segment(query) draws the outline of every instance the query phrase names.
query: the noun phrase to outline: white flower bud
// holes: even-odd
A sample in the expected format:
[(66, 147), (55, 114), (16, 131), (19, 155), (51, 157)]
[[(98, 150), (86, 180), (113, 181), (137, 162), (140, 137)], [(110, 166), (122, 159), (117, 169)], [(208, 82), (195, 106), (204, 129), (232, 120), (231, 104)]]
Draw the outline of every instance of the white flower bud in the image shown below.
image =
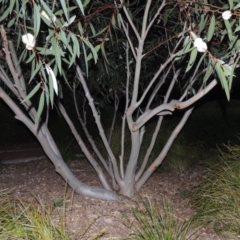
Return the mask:
[(22, 39), (23, 43), (25, 44), (27, 49), (30, 50), (31, 50), (35, 47), (36, 41), (33, 35), (29, 33), (28, 33), (24, 35), (23, 34)]
[(231, 11), (227, 10), (228, 11), (224, 11), (222, 14), (222, 18), (225, 20), (229, 20), (230, 19), (232, 15)]
[(207, 44), (201, 39), (203, 38), (196, 38), (194, 41), (194, 46), (197, 48), (198, 52), (206, 52), (208, 48), (207, 49)]

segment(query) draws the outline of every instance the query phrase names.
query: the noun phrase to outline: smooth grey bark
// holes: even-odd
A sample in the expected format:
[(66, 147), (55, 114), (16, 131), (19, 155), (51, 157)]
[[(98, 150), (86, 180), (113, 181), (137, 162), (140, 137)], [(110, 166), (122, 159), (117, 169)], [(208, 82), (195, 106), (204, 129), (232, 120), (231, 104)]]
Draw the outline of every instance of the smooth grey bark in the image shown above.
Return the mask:
[(114, 173), (114, 176), (119, 186), (121, 187), (123, 186), (123, 182), (120, 176), (119, 171), (117, 164), (117, 161), (111, 149), (105, 133), (100, 120), (100, 116), (99, 116), (95, 106), (94, 103), (93, 99), (90, 93), (89, 89), (87, 85), (81, 69), (79, 65), (76, 65), (76, 71), (78, 78), (82, 86), (85, 93), (85, 95), (88, 100), (89, 105), (92, 111), (92, 113), (95, 119), (99, 132), (100, 135), (107, 152), (110, 160), (112, 164)]
[(108, 190), (112, 191), (112, 190), (106, 179), (105, 175), (104, 175), (100, 166), (94, 158), (88, 149), (80, 136), (77, 131), (73, 123), (69, 117), (65, 109), (61, 103), (59, 101), (58, 103), (58, 107), (67, 124), (71, 130), (73, 135), (75, 138), (81, 149), (88, 160), (91, 164), (98, 175), (99, 178), (104, 188)]
[(24, 123), (29, 130), (33, 133), (41, 145), (44, 151), (50, 160), (51, 160), (55, 167), (56, 173), (57, 171), (75, 192), (84, 196), (106, 200), (118, 200), (119, 196), (115, 192), (107, 190), (102, 188), (89, 186), (77, 179), (68, 167), (62, 158), (62, 157), (55, 153), (51, 147), (53, 144), (53, 140), (49, 134), (49, 133), (44, 123), (42, 127), (44, 131), (37, 130), (35, 125), (21, 110), (14, 102), (5, 92), (0, 86), (0, 96), (3, 100), (10, 108), (15, 114), (17, 119)]

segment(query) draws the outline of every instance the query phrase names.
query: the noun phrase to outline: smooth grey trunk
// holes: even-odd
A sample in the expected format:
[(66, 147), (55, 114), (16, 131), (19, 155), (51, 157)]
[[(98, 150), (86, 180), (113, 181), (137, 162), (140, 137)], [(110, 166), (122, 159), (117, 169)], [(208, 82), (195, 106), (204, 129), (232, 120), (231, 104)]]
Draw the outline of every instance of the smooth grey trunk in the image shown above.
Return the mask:
[(135, 175), (136, 171), (140, 148), (140, 136), (139, 131), (135, 132), (131, 132), (131, 143), (132, 143), (130, 156), (129, 159), (126, 169), (126, 171), (124, 179), (124, 183), (122, 187), (120, 189), (120, 194), (130, 197), (131, 197), (135, 194), (134, 193)]
[[(29, 130), (33, 133), (38, 140), (47, 156), (51, 160), (55, 167), (56, 173), (57, 171), (75, 192), (84, 196), (106, 200), (118, 200), (119, 198), (115, 192), (107, 190), (102, 188), (89, 186), (83, 183), (75, 177), (71, 170), (68, 167), (60, 155), (56, 154), (52, 148), (54, 142), (49, 143), (49, 139), (53, 141), (51, 136), (50, 136), (48, 131), (44, 124), (41, 127), (44, 131), (37, 130), (35, 125), (21, 110), (5, 92), (0, 86), (0, 96), (3, 100), (10, 108), (15, 114), (17, 119), (24, 123)], [(54, 150), (58, 153), (57, 149)]]

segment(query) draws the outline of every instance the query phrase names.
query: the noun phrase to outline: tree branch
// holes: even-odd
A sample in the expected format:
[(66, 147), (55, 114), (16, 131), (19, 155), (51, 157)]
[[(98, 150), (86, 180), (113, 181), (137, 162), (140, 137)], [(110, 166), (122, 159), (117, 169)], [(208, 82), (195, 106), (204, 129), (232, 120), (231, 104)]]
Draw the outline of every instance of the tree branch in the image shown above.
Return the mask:
[(93, 167), (97, 173), (100, 180), (104, 188), (108, 190), (112, 190), (107, 181), (103, 173), (101, 168), (97, 162), (93, 157), (91, 153), (90, 153), (81, 137), (78, 133), (74, 125), (66, 112), (65, 108), (63, 106), (60, 102), (58, 102), (58, 106), (61, 113), (67, 123), (73, 134), (76, 140), (82, 151)]
[(91, 96), (85, 80), (81, 70), (79, 66), (77, 64), (76, 67), (78, 78), (83, 87), (85, 93), (89, 103), (91, 109), (97, 125), (99, 132), (100, 135), (105, 147), (113, 165), (114, 172), (116, 179), (119, 185), (122, 185), (122, 181), (120, 177), (116, 160), (115, 156), (113, 154), (111, 149), (109, 145), (105, 134), (101, 124), (100, 121), (97, 111), (93, 102), (93, 98)]
[(109, 168), (105, 160), (102, 155), (99, 151), (86, 126), (86, 122), (84, 121), (83, 120), (79, 112), (78, 107), (77, 101), (76, 98), (76, 87), (74, 83), (73, 90), (73, 96), (75, 107), (76, 112), (81, 125), (88, 140), (91, 145), (94, 152), (97, 156), (100, 161), (108, 173), (109, 175), (110, 173)]
[(124, 0), (120, 0), (121, 4), (123, 4), (123, 9), (126, 16), (128, 20), (128, 21), (130, 24), (138, 40), (140, 39), (140, 36), (131, 18), (125, 5), (125, 1)]
[(205, 95), (217, 84), (217, 80), (215, 78), (211, 83), (195, 95), (189, 99), (183, 102), (181, 102), (177, 100), (171, 100), (171, 102), (167, 104), (163, 104), (153, 110), (144, 112), (144, 114), (139, 117), (137, 121), (133, 124), (132, 129), (133, 131), (137, 131), (140, 128), (149, 120), (154, 116), (160, 113), (162, 112), (160, 111), (166, 111), (166, 110), (170, 111), (174, 111), (176, 109), (183, 109), (188, 107), (197, 101)]

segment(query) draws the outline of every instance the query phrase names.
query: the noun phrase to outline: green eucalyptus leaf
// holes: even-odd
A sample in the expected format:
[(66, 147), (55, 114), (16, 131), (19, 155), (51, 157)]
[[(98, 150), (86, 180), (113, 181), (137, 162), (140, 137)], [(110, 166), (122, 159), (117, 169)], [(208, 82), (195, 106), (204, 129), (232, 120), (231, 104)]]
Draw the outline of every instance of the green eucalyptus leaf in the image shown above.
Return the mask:
[(200, 66), (205, 57), (206, 57), (207, 53), (206, 51), (204, 54), (203, 53), (199, 61), (198, 62), (197, 67), (196, 65), (195, 70), (191, 78), (192, 80), (199, 71)]
[(31, 62), (35, 57), (35, 53), (34, 51), (26, 62), (27, 63)]
[(90, 0), (85, 0), (83, 4), (83, 7), (86, 7), (90, 2)]
[[(101, 47), (101, 52), (104, 57), (104, 58), (109, 65), (109, 62), (106, 55), (104, 44), (102, 44)], [(107, 69), (107, 68), (106, 67), (106, 69)]]
[(36, 117), (35, 120), (35, 121), (36, 126), (39, 122), (40, 117), (43, 111), (45, 101), (44, 101), (45, 99), (44, 92), (44, 90), (41, 94), (39, 102), (39, 104)]
[(29, 81), (29, 84), (32, 80), (42, 67), (42, 62), (39, 62), (34, 70), (35, 71), (31, 73), (31, 77)]
[(49, 7), (49, 5), (45, 3), (47, 1), (41, 0), (40, 1), (42, 7), (42, 11), (43, 10), (47, 13), (49, 17), (52, 16), (53, 13), (52, 12)]
[(34, 4), (34, 15), (33, 13), (34, 21), (34, 36), (36, 37), (38, 35), (40, 28), (41, 19), (40, 14), (40, 8), (35, 2)]
[(63, 11), (65, 16), (67, 20), (68, 21), (69, 21), (68, 8), (67, 10), (66, 1), (64, 0), (60, 0)]
[(92, 59), (93, 57), (96, 64), (97, 61), (97, 57), (98, 58), (97, 54), (101, 47), (101, 45), (96, 45), (93, 49), (93, 47), (88, 41), (88, 44), (87, 44), (91, 49), (91, 53), (88, 55), (87, 60), (88, 61)]
[(240, 25), (238, 26), (237, 26), (234, 32), (235, 33), (240, 30)]
[(215, 24), (216, 20), (215, 19), (215, 15), (213, 15), (210, 22), (209, 29), (208, 27), (207, 39), (208, 43), (212, 38), (215, 30)]
[(199, 35), (202, 31), (203, 30), (204, 30), (208, 19), (208, 15), (204, 14), (201, 14), (200, 18), (201, 16), (201, 19), (199, 25)]
[(233, 9), (233, 0), (228, 0), (229, 4), (229, 8), (232, 9)]
[(208, 64), (208, 67), (203, 79), (203, 82), (206, 82), (213, 73), (214, 69), (214, 68), (211, 62)]
[(80, 56), (80, 50), (79, 41), (75, 35), (73, 34), (71, 34), (71, 38), (73, 42), (73, 54), (78, 57)]
[(231, 25), (228, 20), (224, 20), (224, 21), (227, 31), (228, 36), (230, 41), (231, 41), (233, 36), (232, 31)]
[(55, 51), (53, 49), (49, 49), (40, 47), (36, 47), (36, 48), (39, 52), (40, 54), (45, 55), (55, 55)]
[(11, 19), (7, 25), (8, 28), (13, 27), (11, 26), (15, 23), (16, 19), (14, 17), (12, 20)]
[(81, 44), (82, 42), (82, 46), (83, 52), (84, 60), (86, 71), (87, 77), (88, 75), (88, 62), (86, 50), (85, 45), (82, 41)]
[(223, 89), (224, 89), (228, 100), (230, 99), (230, 93), (227, 80), (221, 65), (218, 61), (218, 63), (216, 63), (216, 71), (222, 85)]
[(76, 0), (77, 3), (83, 15), (84, 15), (84, 8), (81, 0)]
[[(61, 9), (57, 11), (53, 14), (56, 16), (64, 14), (63, 13), (63, 9)], [(73, 6), (68, 8), (68, 12), (70, 12), (78, 8), (75, 6)]]
[(235, 10), (236, 9), (240, 8), (240, 1), (233, 9)]
[(36, 92), (40, 89), (41, 85), (39, 82), (32, 90), (21, 102), (22, 103), (23, 103), (29, 100), (30, 98), (36, 94)]
[(45, 81), (44, 83), (45, 97), (46, 105), (48, 109), (49, 107), (49, 92), (48, 87)]
[(198, 50), (197, 52), (197, 48), (195, 48), (191, 51), (190, 58), (190, 59), (187, 66), (185, 73), (189, 71), (192, 67), (193, 66), (197, 56)]
[(53, 80), (51, 74), (49, 74), (49, 79), (48, 77), (49, 81), (48, 79), (49, 87), (50, 102), (52, 107), (53, 107), (54, 99), (54, 93)]
[(6, 18), (7, 18), (10, 13), (10, 8), (6, 9), (6, 10), (2, 15), (0, 18), (0, 22), (4, 20)]

